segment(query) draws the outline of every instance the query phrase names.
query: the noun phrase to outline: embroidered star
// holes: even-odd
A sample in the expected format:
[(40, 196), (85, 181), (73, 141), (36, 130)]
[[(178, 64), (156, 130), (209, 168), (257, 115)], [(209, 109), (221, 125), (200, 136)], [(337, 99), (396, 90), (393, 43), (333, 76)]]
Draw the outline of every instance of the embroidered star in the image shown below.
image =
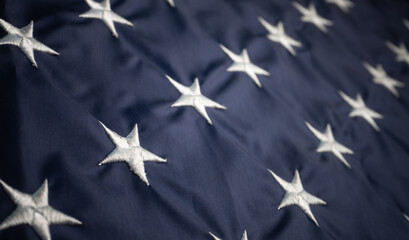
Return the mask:
[(76, 225), (82, 224), (80, 221), (61, 212), (49, 206), (48, 199), (48, 183), (46, 179), (41, 187), (33, 194), (31, 195), (21, 192), (11, 187), (1, 180), (0, 183), (5, 191), (17, 206), (16, 210), (3, 221), (0, 225), (0, 230), (19, 225), (26, 224), (30, 225), (35, 230), (42, 240), (51, 240), (49, 226), (53, 224)]
[(101, 123), (104, 128), (106, 133), (115, 145), (116, 147), (99, 165), (118, 162), (126, 162), (129, 166), (131, 171), (136, 175), (144, 182), (149, 186), (149, 183), (146, 175), (144, 163), (146, 161), (159, 162), (163, 163), (168, 160), (161, 158), (145, 149), (140, 146), (138, 128), (136, 123), (134, 128), (127, 137), (123, 137), (111, 130)]
[[(247, 234), (246, 230), (245, 230), (242, 236), (241, 240), (248, 240)], [(210, 231), (209, 233), (214, 239), (215, 240), (223, 240), (219, 238), (212, 233)]]
[(315, 6), (311, 3), (308, 8), (303, 7), (303, 6), (296, 2), (293, 2), (294, 7), (302, 14), (301, 21), (306, 22), (308, 22), (313, 24), (323, 32), (327, 34), (327, 30), (326, 26), (332, 26), (333, 22), (327, 19), (320, 16), (317, 12)]
[(401, 62), (406, 62), (409, 66), (409, 54), (407, 49), (403, 43), (399, 43), (401, 44), (399, 46), (395, 45), (388, 41), (387, 40), (386, 44), (390, 50), (394, 52), (396, 55), (396, 61)]
[(343, 12), (348, 13), (350, 9), (351, 8), (355, 5), (354, 4), (352, 1), (348, 0), (326, 0), (327, 3), (330, 3), (335, 5), (340, 8)]
[(351, 98), (341, 91), (339, 93), (344, 100), (353, 108), (349, 115), (349, 117), (361, 117), (369, 123), (375, 130), (379, 132), (380, 130), (376, 123), (374, 119), (382, 119), (383, 117), (382, 115), (374, 111), (367, 107), (366, 106), (360, 94), (357, 94), (356, 100), (355, 100)]
[(316, 197), (305, 191), (302, 185), (299, 174), (298, 170), (296, 170), (293, 178), (291, 183), (284, 180), (278, 176), (273, 172), (269, 169), (268, 169), (275, 179), (279, 184), (286, 192), (278, 208), (279, 209), (293, 205), (297, 205), (318, 227), (319, 225), (312, 212), (309, 205), (326, 205), (326, 202), (321, 199)]
[(175, 5), (174, 0), (167, 0), (169, 4), (173, 7), (175, 7)]
[(342, 153), (349, 154), (353, 154), (353, 151), (337, 142), (334, 138), (331, 128), (330, 124), (327, 124), (325, 132), (320, 132), (307, 122), (306, 123), (307, 126), (313, 134), (321, 141), (316, 151), (319, 152), (331, 152), (343, 163), (349, 168), (351, 168), (350, 164), (347, 161), (343, 156)]
[(399, 97), (399, 94), (396, 88), (399, 87), (404, 87), (405, 83), (396, 80), (387, 75), (387, 74), (383, 68), (379, 63), (376, 67), (376, 68), (365, 62), (364, 61), (363, 65), (372, 76), (373, 78), (373, 82), (375, 83), (383, 86), (389, 91), (396, 97)]
[(403, 22), (405, 26), (409, 29), (409, 20), (405, 19), (403, 19)]
[(120, 16), (111, 10), (110, 1), (111, 0), (105, 0), (102, 2), (96, 2), (92, 0), (85, 0), (91, 9), (83, 14), (79, 15), (79, 17), (86, 18), (93, 18), (102, 20), (112, 33), (114, 37), (118, 38), (118, 35), (115, 27), (114, 22), (116, 22), (133, 27), (134, 25), (129, 21)]
[(285, 32), (283, 24), (280, 20), (275, 27), (262, 18), (260, 16), (258, 19), (260, 23), (264, 26), (269, 33), (267, 36), (267, 38), (274, 42), (278, 42), (279, 43), (289, 52), (295, 57), (296, 53), (293, 47), (301, 47), (302, 45), (300, 42), (288, 36)]
[(232, 72), (245, 72), (253, 81), (257, 86), (261, 88), (261, 84), (258, 78), (257, 74), (267, 76), (269, 76), (269, 73), (265, 70), (253, 64), (250, 60), (246, 49), (243, 49), (241, 55), (237, 55), (222, 45), (220, 45), (221, 49), (227, 54), (234, 63), (227, 69), (227, 71)]
[(189, 87), (187, 87), (177, 82), (170, 77), (166, 75), (166, 76), (171, 83), (181, 94), (181, 95), (174, 104), (171, 105), (171, 107), (175, 107), (190, 106), (194, 107), (199, 114), (206, 119), (208, 123), (212, 125), (212, 122), (207, 113), (206, 108), (207, 107), (226, 110), (226, 107), (204, 96), (201, 92), (199, 83), (197, 78), (195, 79), (193, 84)]
[(0, 27), (4, 29), (8, 34), (4, 37), (0, 39), (0, 45), (14, 45), (19, 47), (23, 52), (32, 64), (33, 66), (38, 67), (34, 56), (34, 50), (40, 51), (54, 55), (59, 55), (59, 53), (50, 48), (38, 41), (33, 37), (33, 20), (26, 26), (20, 29), (19, 29), (2, 19), (0, 19)]
[(223, 239), (219, 238), (212, 233), (210, 231), (209, 233), (214, 239), (215, 240), (221, 240)]

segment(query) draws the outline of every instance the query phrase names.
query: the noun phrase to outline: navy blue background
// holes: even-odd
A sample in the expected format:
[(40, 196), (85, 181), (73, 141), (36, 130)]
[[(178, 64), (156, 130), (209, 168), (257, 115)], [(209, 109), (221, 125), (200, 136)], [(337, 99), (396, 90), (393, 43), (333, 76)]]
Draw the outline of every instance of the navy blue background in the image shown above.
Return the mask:
[[(210, 239), (209, 230), (223, 239), (239, 239), (246, 228), (250, 239), (404, 239), (409, 237), (409, 223), (401, 214), (409, 212), (409, 65), (395, 61), (395, 55), (385, 45), (385, 41), (409, 43), (409, 30), (402, 24), (402, 18), (409, 18), (409, 5), (408, 1), (370, 0), (355, 1), (355, 6), (348, 15), (321, 0), (299, 1), (303, 5), (314, 2), (319, 13), (335, 23), (325, 35), (314, 26), (300, 21), (300, 14), (289, 1), (245, 0), (175, 0), (176, 8), (172, 8), (165, 0), (111, 0), (112, 10), (135, 24), (134, 28), (115, 23), (120, 39), (113, 37), (102, 21), (77, 17), (90, 8), (83, 0), (1, 0), (0, 17), (20, 29), (34, 19), (34, 37), (60, 53), (58, 57), (36, 51), (35, 55), (39, 68), (33, 67), (18, 47), (0, 45), (0, 178), (20, 191), (33, 193), (47, 177), (49, 184), (49, 201), (51, 206), (82, 221), (82, 226), (51, 225), (52, 239)], [(98, 122), (102, 122), (122, 136), (126, 136), (137, 122), (142, 147), (168, 160), (165, 164), (147, 162), (145, 166), (151, 186), (147, 187), (124, 163), (97, 166), (115, 148)], [(305, 190), (326, 201), (328, 206), (310, 206), (321, 227), (316, 227), (297, 206), (276, 210), (285, 192), (266, 169), (270, 169), (287, 181), (291, 181), (294, 171), (298, 168)], [(192, 107), (174, 108), (169, 107), (180, 95), (166, 78), (165, 73), (184, 85), (190, 85), (197, 76), (204, 95), (226, 106), (226, 111), (207, 108), (214, 125), (209, 125)], [(355, 155), (344, 155), (353, 168), (348, 170), (332, 153), (316, 153), (319, 141), (305, 126), (305, 120), (321, 131), (330, 123), (336, 140), (355, 151)], [(238, 54), (245, 47), (253, 63), (267, 70), (271, 76), (259, 76), (264, 88), (260, 89), (243, 73), (225, 72), (232, 62), (219, 47), (219, 42)], [(367, 106), (383, 115), (385, 119), (377, 120), (382, 132), (376, 132), (361, 118), (349, 118), (350, 106), (337, 94), (340, 89), (350, 96), (361, 93)], [(272, 24), (283, 20), (287, 34), (303, 43), (295, 58), (280, 45), (268, 41), (264, 27), (256, 20), (259, 15)], [(373, 83), (369, 74), (362, 65), (363, 61), (383, 65), (389, 75), (408, 86), (399, 89), (401, 97), (397, 99), (384, 88)], [(0, 231), (0, 239), (40, 239), (30, 226), (19, 226)], [(4, 191), (0, 189), (0, 222), (16, 208)], [(7, 34), (1, 30), (0, 37)]]

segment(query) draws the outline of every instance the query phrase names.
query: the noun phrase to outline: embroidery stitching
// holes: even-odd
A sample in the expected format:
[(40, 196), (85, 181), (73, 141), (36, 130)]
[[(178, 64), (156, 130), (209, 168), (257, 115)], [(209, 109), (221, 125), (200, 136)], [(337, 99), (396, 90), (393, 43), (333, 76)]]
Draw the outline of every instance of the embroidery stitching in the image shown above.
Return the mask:
[[(386, 41), (386, 44), (389, 49), (396, 54), (396, 61), (401, 62), (406, 62), (409, 66), (409, 55), (408, 51), (406, 47), (403, 43), (402, 44), (401, 42), (399, 46), (395, 45), (388, 41)], [(408, 23), (409, 25), (409, 22)]]
[(402, 82), (396, 80), (387, 75), (387, 74), (384, 69), (380, 64), (376, 65), (376, 68), (372, 66), (366, 62), (362, 63), (366, 69), (371, 75), (373, 78), (373, 82), (376, 84), (381, 85), (384, 87), (396, 97), (398, 98), (399, 94), (396, 88), (398, 87), (401, 88), (405, 86), (406, 85)]
[(274, 178), (285, 191), (285, 194), (278, 208), (279, 209), (293, 205), (297, 205), (319, 228), (319, 225), (312, 212), (309, 205), (326, 205), (326, 202), (319, 198), (312, 195), (304, 190), (299, 174), (298, 170), (295, 171), (294, 176), (291, 182), (287, 182), (278, 176), (272, 171), (269, 168), (268, 171), (272, 174)]
[(257, 86), (261, 88), (262, 86), (257, 76), (257, 74), (267, 76), (269, 76), (269, 73), (265, 70), (255, 65), (251, 62), (246, 49), (243, 49), (241, 54), (237, 55), (230, 50), (228, 49), (224, 46), (220, 44), (221, 49), (225, 52), (234, 63), (226, 70), (229, 72), (245, 72), (253, 81)]
[(194, 82), (189, 88), (177, 82), (173, 79), (167, 75), (166, 76), (171, 84), (178, 90), (181, 95), (176, 101), (176, 102), (171, 105), (171, 107), (175, 107), (190, 106), (194, 107), (201, 116), (206, 119), (209, 124), (212, 125), (212, 122), (207, 113), (206, 108), (207, 107), (225, 110), (228, 108), (204, 96), (201, 92), (199, 83), (198, 78), (195, 78)]
[(350, 10), (354, 5), (354, 3), (352, 1), (348, 0), (326, 0), (327, 3), (333, 4), (337, 6), (339, 8), (345, 13), (348, 13)]
[(319, 152), (331, 152), (344, 164), (349, 168), (351, 168), (351, 167), (347, 160), (343, 157), (342, 153), (350, 154), (354, 154), (352, 150), (342, 145), (338, 142), (335, 139), (332, 132), (330, 124), (327, 124), (325, 132), (321, 132), (314, 128), (310, 123), (306, 122), (305, 122), (307, 126), (310, 130), (320, 141), (319, 145), (316, 151)]
[(4, 29), (8, 34), (4, 37), (0, 39), (0, 45), (13, 45), (19, 47), (29, 60), (36, 69), (38, 66), (35, 59), (34, 54), (34, 50), (43, 52), (54, 55), (59, 55), (59, 53), (48, 47), (37, 40), (33, 36), (33, 26), (34, 22), (32, 21), (26, 26), (19, 29), (2, 19), (0, 19), (0, 27)]
[(51, 240), (51, 236), (49, 228), (51, 224), (80, 225), (82, 224), (82, 222), (59, 211), (49, 206), (48, 199), (48, 181), (46, 179), (40, 188), (36, 192), (31, 195), (21, 192), (7, 185), (4, 181), (0, 180), (1, 185), (10, 198), (17, 206), (14, 212), (5, 219), (0, 225), (0, 230), (23, 224), (27, 224), (31, 226), (43, 240)]
[(297, 2), (293, 2), (293, 6), (302, 14), (301, 21), (309, 23), (311, 23), (321, 30), (323, 33), (327, 33), (328, 31), (326, 27), (327, 26), (332, 26), (333, 22), (327, 19), (320, 16), (317, 12), (315, 6), (311, 3), (308, 8), (307, 8), (303, 6)]
[(89, 5), (90, 9), (90, 10), (80, 15), (79, 16), (79, 17), (84, 18), (91, 18), (98, 19), (102, 20), (111, 32), (114, 37), (118, 38), (118, 34), (115, 27), (114, 22), (115, 22), (126, 25), (131, 27), (135, 27), (134, 26), (131, 22), (120, 16), (111, 10), (110, 1), (111, 0), (105, 0), (99, 3), (92, 0), (85, 0), (88, 5)]
[(375, 130), (379, 132), (381, 130), (380, 129), (377, 125), (374, 119), (382, 119), (383, 117), (382, 115), (372, 110), (367, 107), (366, 106), (360, 94), (357, 94), (356, 100), (355, 100), (351, 98), (341, 91), (339, 91), (340, 96), (353, 108), (349, 115), (349, 117), (361, 117), (369, 123)]
[(116, 147), (99, 165), (102, 165), (110, 163), (123, 162), (127, 163), (131, 171), (141, 179), (149, 187), (149, 183), (146, 175), (144, 163), (146, 161), (159, 162), (163, 163), (168, 161), (165, 159), (161, 158), (145, 149), (140, 146), (138, 128), (136, 123), (133, 130), (129, 133), (127, 137), (123, 137), (119, 135), (115, 132), (106, 127), (103, 123), (100, 122), (104, 129), (106, 133)]
[(281, 44), (291, 55), (296, 56), (296, 53), (293, 47), (300, 47), (302, 46), (301, 42), (298, 41), (288, 36), (285, 32), (284, 26), (282, 21), (279, 21), (276, 26), (274, 26), (269, 23), (261, 17), (258, 18), (259, 21), (269, 33), (267, 36), (268, 39), (273, 42), (277, 42)]

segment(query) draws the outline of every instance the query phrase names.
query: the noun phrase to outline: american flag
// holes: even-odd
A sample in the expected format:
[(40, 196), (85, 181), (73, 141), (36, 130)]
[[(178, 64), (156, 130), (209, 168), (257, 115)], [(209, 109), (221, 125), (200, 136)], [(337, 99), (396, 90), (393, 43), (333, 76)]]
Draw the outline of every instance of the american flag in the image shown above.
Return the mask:
[(0, 239), (61, 240), (126, 240), (131, 239), (170, 240), (349, 239), (409, 239), (409, 2), (401, 0), (204, 0), (0, 0)]

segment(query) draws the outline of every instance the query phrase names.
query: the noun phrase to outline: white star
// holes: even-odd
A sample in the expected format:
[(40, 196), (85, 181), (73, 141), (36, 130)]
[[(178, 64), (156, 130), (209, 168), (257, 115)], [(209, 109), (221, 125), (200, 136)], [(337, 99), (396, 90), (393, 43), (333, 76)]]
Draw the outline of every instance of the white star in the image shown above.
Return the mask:
[(210, 231), (209, 233), (214, 239), (215, 240), (223, 240), (219, 238), (212, 233)]
[(355, 100), (351, 98), (341, 91), (339, 91), (339, 93), (344, 100), (353, 108), (349, 115), (349, 117), (361, 117), (365, 119), (375, 130), (379, 132), (380, 130), (376, 123), (374, 119), (382, 119), (383, 117), (382, 115), (372, 110), (367, 107), (366, 106), (360, 94), (357, 94), (356, 100)]
[(215, 102), (201, 94), (200, 87), (198, 80), (198, 78), (195, 79), (193, 84), (189, 87), (187, 87), (177, 82), (170, 77), (166, 75), (166, 76), (171, 83), (181, 94), (181, 95), (174, 104), (170, 107), (193, 106), (199, 114), (206, 119), (209, 124), (212, 124), (212, 122), (208, 115), (206, 111), (206, 107), (226, 110), (226, 107), (216, 102)]
[(376, 68), (365, 62), (364, 61), (363, 65), (372, 76), (373, 78), (373, 82), (375, 83), (383, 86), (389, 91), (396, 97), (399, 97), (399, 94), (396, 88), (399, 87), (404, 87), (405, 83), (396, 80), (387, 75), (387, 74), (383, 68), (379, 63), (376, 67)]
[(175, 7), (175, 5), (174, 0), (167, 0), (169, 4), (173, 7)]
[(86, 18), (93, 18), (102, 20), (106, 25), (112, 33), (114, 37), (118, 38), (118, 35), (114, 25), (114, 22), (116, 22), (133, 27), (134, 25), (129, 21), (120, 16), (111, 10), (110, 4), (110, 0), (105, 0), (102, 2), (96, 2), (92, 0), (85, 0), (91, 9), (85, 13), (80, 15), (79, 16), (79, 17)]
[(8, 34), (4, 37), (0, 39), (0, 45), (14, 45), (19, 47), (27, 57), (33, 66), (37, 67), (37, 64), (35, 60), (34, 54), (34, 50), (35, 50), (55, 55), (59, 55), (60, 54), (38, 41), (33, 37), (33, 20), (26, 26), (20, 29), (19, 29), (2, 19), (0, 19), (0, 27), (4, 29)]
[(354, 4), (352, 1), (348, 0), (326, 0), (327, 3), (329, 3), (337, 5), (343, 12), (348, 13), (350, 9), (351, 8), (355, 5)]
[(403, 214), (404, 218), (408, 221), (409, 221), (409, 216), (405, 214)]
[[(241, 240), (248, 240), (247, 234), (246, 230), (245, 230), (242, 236)], [(219, 238), (212, 233), (210, 231), (209, 233), (214, 239), (215, 240), (223, 240)]]
[(286, 192), (278, 208), (279, 209), (289, 206), (293, 205), (297, 205), (318, 227), (319, 225), (312, 212), (309, 205), (326, 205), (326, 202), (321, 199), (316, 197), (305, 191), (302, 185), (299, 174), (298, 170), (296, 170), (293, 178), (291, 183), (284, 180), (278, 176), (273, 172), (269, 169), (268, 169), (275, 179)]
[(115, 145), (116, 147), (99, 165), (110, 163), (121, 162), (126, 162), (129, 166), (131, 171), (138, 176), (144, 182), (149, 186), (149, 183), (146, 175), (144, 163), (145, 161), (160, 162), (166, 162), (166, 159), (161, 158), (145, 149), (140, 146), (138, 130), (137, 123), (134, 128), (127, 137), (123, 137), (111, 130), (101, 123), (104, 128), (106, 133)]
[(21, 192), (11, 187), (1, 180), (0, 183), (13, 202), (17, 205), (16, 210), (3, 221), (0, 226), (0, 230), (19, 225), (26, 224), (31, 226), (43, 240), (51, 240), (51, 237), (49, 227), (52, 224), (78, 225), (82, 223), (76, 219), (58, 211), (51, 207), (48, 202), (48, 184), (46, 179), (41, 187), (33, 194), (31, 195)]
[(227, 69), (227, 71), (232, 72), (245, 72), (253, 81), (257, 86), (261, 88), (261, 84), (257, 76), (257, 74), (267, 76), (269, 76), (269, 73), (265, 70), (253, 64), (250, 60), (246, 49), (243, 49), (241, 55), (237, 55), (222, 45), (220, 45), (221, 49), (227, 54), (234, 63)]
[(311, 3), (308, 8), (303, 7), (303, 6), (296, 2), (293, 2), (294, 7), (302, 14), (301, 21), (306, 22), (308, 22), (313, 24), (323, 32), (327, 34), (327, 30), (326, 26), (332, 26), (333, 22), (327, 19), (320, 16), (317, 12), (315, 6)]
[(327, 124), (325, 132), (320, 132), (307, 122), (306, 123), (307, 126), (313, 134), (321, 141), (316, 151), (319, 152), (331, 152), (343, 163), (349, 168), (351, 168), (350, 164), (347, 161), (343, 156), (342, 153), (351, 154), (353, 154), (353, 151), (337, 142), (334, 138), (331, 128), (330, 124)]
[(403, 22), (405, 26), (409, 29), (409, 20), (405, 19), (403, 19)]
[(407, 49), (403, 43), (399, 43), (401, 44), (399, 46), (395, 45), (388, 41), (386, 41), (386, 44), (390, 50), (394, 52), (396, 55), (396, 61), (401, 62), (406, 62), (409, 66), (409, 54)]
[(302, 45), (300, 42), (288, 36), (285, 32), (283, 24), (280, 20), (275, 27), (262, 18), (260, 16), (258, 19), (260, 23), (264, 26), (269, 33), (267, 36), (271, 41), (280, 43), (284, 48), (294, 56), (297, 54), (293, 48), (293, 46), (297, 47), (301, 47)]

